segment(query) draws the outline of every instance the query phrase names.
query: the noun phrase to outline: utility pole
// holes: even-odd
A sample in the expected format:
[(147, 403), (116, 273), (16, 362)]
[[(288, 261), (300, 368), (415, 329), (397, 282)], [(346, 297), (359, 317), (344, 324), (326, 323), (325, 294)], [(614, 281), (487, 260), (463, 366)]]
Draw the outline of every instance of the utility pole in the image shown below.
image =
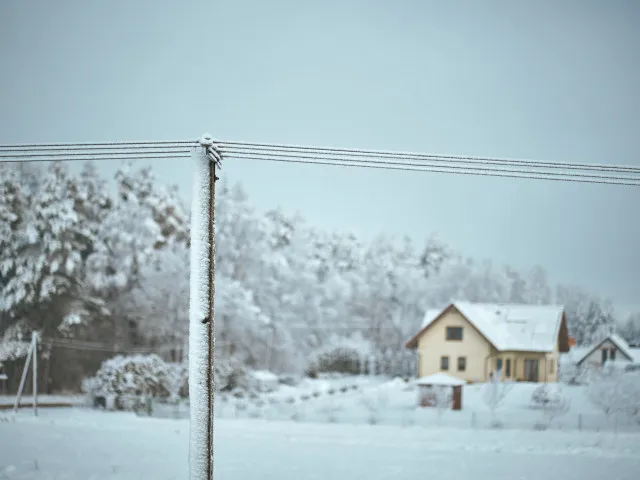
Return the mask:
[(214, 397), (214, 339), (215, 247), (215, 196), (216, 168), (221, 168), (222, 157), (210, 136), (205, 134), (192, 154), (195, 170), (194, 179), (191, 228), (189, 352), (190, 440), (189, 460), (190, 480), (213, 480)]

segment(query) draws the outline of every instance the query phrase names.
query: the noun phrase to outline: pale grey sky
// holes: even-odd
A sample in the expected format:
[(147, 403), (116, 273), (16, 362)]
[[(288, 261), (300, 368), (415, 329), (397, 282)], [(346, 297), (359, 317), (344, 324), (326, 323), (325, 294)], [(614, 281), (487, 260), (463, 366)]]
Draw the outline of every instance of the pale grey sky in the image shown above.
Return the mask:
[[(192, 139), (206, 131), (221, 139), (573, 161), (640, 165), (640, 2), (633, 0), (408, 1), (352, 0), (239, 0), (178, 2), (160, 1), (3, 0), (0, 4), (0, 143)], [(638, 219), (640, 189), (397, 172), (384, 172), (229, 160), (222, 173), (233, 182), (241, 181), (259, 208), (282, 206), (325, 228), (354, 230), (368, 239), (380, 232), (410, 236), (419, 243), (432, 232), (467, 254), (525, 268), (541, 263), (556, 281), (576, 283), (614, 299), (622, 310), (640, 304), (640, 223)], [(188, 198), (192, 171), (188, 162), (167, 162), (154, 168), (160, 180), (177, 182)]]

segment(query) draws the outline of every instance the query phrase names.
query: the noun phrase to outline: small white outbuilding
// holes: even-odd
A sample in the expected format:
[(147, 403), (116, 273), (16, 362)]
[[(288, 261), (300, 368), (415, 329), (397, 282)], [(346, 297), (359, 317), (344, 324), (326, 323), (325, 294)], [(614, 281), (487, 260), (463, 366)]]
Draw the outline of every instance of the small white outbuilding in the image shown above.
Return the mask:
[(418, 378), (414, 383), (419, 386), (418, 401), (420, 406), (425, 407), (436, 406), (438, 400), (439, 392), (445, 392), (446, 396), (451, 399), (451, 410), (462, 410), (462, 386), (466, 384), (465, 381), (444, 373), (436, 373), (424, 377)]

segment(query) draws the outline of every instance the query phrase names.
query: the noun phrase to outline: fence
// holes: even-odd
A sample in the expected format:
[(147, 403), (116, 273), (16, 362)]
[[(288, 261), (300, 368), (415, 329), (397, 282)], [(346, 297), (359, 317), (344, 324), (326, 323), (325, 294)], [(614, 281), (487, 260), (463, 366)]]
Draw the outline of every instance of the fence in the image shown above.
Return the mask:
[[(317, 391), (302, 393), (296, 396), (280, 397), (273, 395), (255, 395), (237, 398), (230, 394), (220, 394), (216, 396), (215, 417), (226, 419), (261, 419), (275, 421), (286, 421), (320, 423), (386, 425), (422, 428), (433, 428), (446, 427), (466, 429), (548, 430), (570, 432), (640, 433), (640, 418), (619, 414), (608, 415), (592, 412), (568, 412), (555, 418), (545, 417), (543, 411), (532, 409), (498, 409), (493, 416), (487, 409), (470, 408), (457, 411), (417, 407), (415, 402), (389, 403), (362, 400), (366, 397), (362, 394), (366, 387), (352, 383), (346, 383), (340, 387), (323, 392)], [(153, 401), (151, 410), (142, 410), (138, 414), (164, 418), (184, 419), (189, 417), (189, 401), (170, 404), (160, 401)]]

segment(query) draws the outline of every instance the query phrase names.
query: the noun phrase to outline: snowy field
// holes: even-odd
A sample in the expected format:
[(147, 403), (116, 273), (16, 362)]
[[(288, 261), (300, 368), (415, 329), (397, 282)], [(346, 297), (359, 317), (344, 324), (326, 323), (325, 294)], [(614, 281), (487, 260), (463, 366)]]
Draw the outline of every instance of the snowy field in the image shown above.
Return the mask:
[[(372, 480), (436, 478), (440, 480), (478, 478), (483, 479), (538, 480), (606, 478), (622, 480), (637, 479), (640, 468), (640, 434), (582, 432), (498, 430), (481, 429), (475, 430), (442, 427), (412, 427), (301, 423), (243, 419), (218, 419), (216, 423), (215, 469), (219, 479), (258, 480), (316, 479), (351, 480), (360, 477)], [(155, 480), (188, 478), (188, 421), (138, 417), (127, 413), (108, 413), (79, 409), (44, 409), (37, 419), (24, 410), (14, 421), (0, 422), (0, 479), (68, 479)]]
[[(490, 411), (484, 401), (484, 384), (464, 386), (463, 397), (463, 410), (458, 412), (416, 408), (417, 390), (399, 379), (391, 380), (379, 377), (345, 377), (329, 380), (306, 380), (297, 387), (282, 387), (274, 393), (262, 395), (259, 399), (239, 399), (228, 396), (219, 396), (216, 405), (216, 415), (220, 418), (254, 418), (270, 420), (320, 423), (369, 424), (404, 426), (445, 426), (461, 428), (489, 428), (492, 420)], [(565, 386), (563, 391), (569, 401), (569, 411), (552, 420), (548, 428), (558, 430), (640, 432), (640, 424), (621, 417), (608, 418), (588, 401), (583, 387)], [(522, 383), (513, 385), (503, 404), (496, 412), (496, 418), (508, 429), (532, 430), (544, 420), (542, 411), (532, 406), (531, 397), (538, 384)], [(189, 416), (187, 407), (178, 412), (174, 409), (157, 414), (167, 416)]]

